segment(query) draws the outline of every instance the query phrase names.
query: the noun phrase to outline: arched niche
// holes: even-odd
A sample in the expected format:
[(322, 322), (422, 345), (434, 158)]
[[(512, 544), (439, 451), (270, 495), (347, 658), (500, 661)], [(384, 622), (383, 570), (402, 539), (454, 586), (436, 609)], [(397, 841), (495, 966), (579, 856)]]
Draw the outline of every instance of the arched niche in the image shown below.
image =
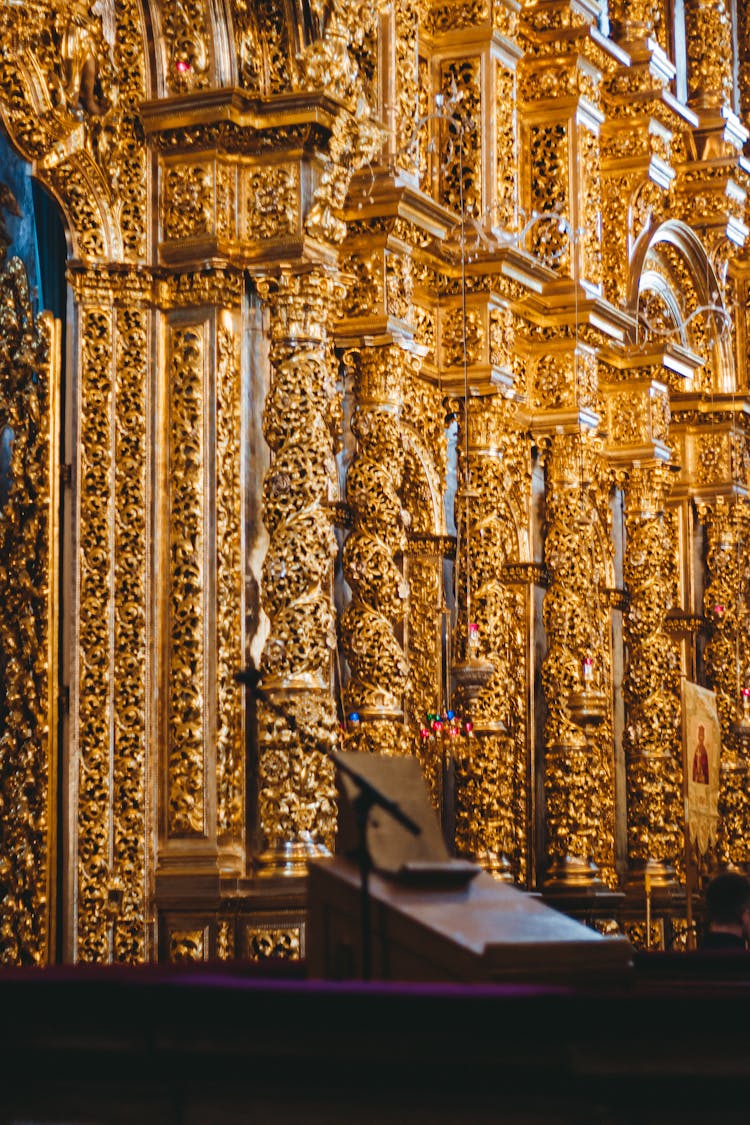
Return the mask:
[[(668, 220), (655, 227), (644, 231), (636, 244), (631, 265), (628, 290), (628, 308), (637, 323), (635, 338), (631, 342), (637, 346), (644, 345), (650, 331), (654, 339), (675, 343), (704, 357), (706, 374), (697, 385), (684, 388), (731, 392), (736, 388), (735, 365), (730, 332), (726, 330), (730, 320), (724, 301), (722, 286), (704, 245), (696, 232), (681, 220)], [(653, 316), (647, 319), (644, 308), (648, 302)]]

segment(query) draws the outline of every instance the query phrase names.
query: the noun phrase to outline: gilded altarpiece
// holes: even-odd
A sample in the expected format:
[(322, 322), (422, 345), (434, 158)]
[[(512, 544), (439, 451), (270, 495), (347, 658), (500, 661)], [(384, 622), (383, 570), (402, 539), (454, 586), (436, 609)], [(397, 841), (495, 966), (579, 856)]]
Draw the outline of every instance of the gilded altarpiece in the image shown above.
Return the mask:
[[(441, 763), (418, 735), (425, 714), (454, 702), (471, 711), (476, 730), (456, 754), (456, 847), (502, 879), (592, 897), (623, 889), (635, 939), (647, 881), (658, 888), (684, 938), (679, 675), (695, 675), (717, 692), (724, 744), (718, 864), (748, 864), (747, 743), (741, 708), (748, 677), (747, 456), (742, 414), (747, 385), (746, 131), (734, 112), (748, 107), (746, 34), (732, 70), (732, 9), (722, 4), (686, 3), (686, 93), (661, 8), (649, 3), (613, 2), (608, 26), (593, 3), (333, 3), (310, 10), (274, 3), (151, 5), (48, 1), (37, 20), (10, 2), (0, 7), (0, 115), (10, 139), (61, 209), (69, 242), (70, 321), (66, 403), (56, 403), (55, 334), (46, 317), (35, 317), (18, 268), (3, 258), (0, 420), (13, 454), (0, 508), (4, 636), (0, 794), (5, 810), (0, 859), (2, 961), (43, 963), (55, 946), (71, 961), (189, 960), (304, 956), (303, 878), (308, 859), (335, 846), (335, 778), (323, 751), (341, 745), (341, 720), (357, 711), (348, 746), (421, 755), (436, 806), (443, 802)], [(248, 660), (245, 594), (249, 542), (263, 542), (253, 659), (263, 698), (247, 698), (234, 676)], [(269, 338), (257, 399), (247, 399), (248, 290)], [(69, 527), (58, 530), (56, 426), (70, 432)], [(456, 691), (472, 625), (488, 680), (472, 699)], [(245, 480), (248, 411), (262, 415), (264, 473)], [(70, 691), (59, 756), (55, 748), (57, 683)], [(55, 551), (66, 534), (72, 560), (57, 599)], [(459, 416), (456, 464), (452, 466), (445, 413)], [(253, 488), (264, 534), (243, 522)], [(62, 892), (63, 935), (52, 935), (51, 909)], [(67, 866), (51, 844), (59, 814)], [(63, 600), (65, 653), (53, 650)], [(351, 396), (351, 433), (346, 433), (340, 401)], [(59, 767), (65, 801), (51, 799)]]

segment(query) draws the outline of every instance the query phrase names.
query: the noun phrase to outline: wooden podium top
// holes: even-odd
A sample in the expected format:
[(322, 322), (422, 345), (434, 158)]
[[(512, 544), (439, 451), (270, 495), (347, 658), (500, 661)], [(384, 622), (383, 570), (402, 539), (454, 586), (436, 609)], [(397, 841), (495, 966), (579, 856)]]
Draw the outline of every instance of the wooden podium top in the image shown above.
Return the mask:
[[(535, 897), (481, 873), (467, 885), (458, 889), (432, 889), (405, 885), (373, 874), (370, 879), (373, 978), (386, 980), (535, 981), (576, 984), (614, 984), (624, 980), (632, 968), (632, 947), (624, 937), (605, 937), (549, 907)], [(310, 864), (307, 953), (310, 975), (338, 979), (357, 976), (361, 970), (360, 878), (357, 867), (345, 858), (338, 857)]]

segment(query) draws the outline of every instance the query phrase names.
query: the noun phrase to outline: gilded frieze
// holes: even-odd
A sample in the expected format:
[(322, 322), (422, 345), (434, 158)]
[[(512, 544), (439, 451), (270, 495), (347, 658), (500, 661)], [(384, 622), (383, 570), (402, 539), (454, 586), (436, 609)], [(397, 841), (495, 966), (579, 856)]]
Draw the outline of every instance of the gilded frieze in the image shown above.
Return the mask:
[(168, 366), (169, 374), (169, 424), (171, 448), (169, 514), (170, 591), (169, 596), (170, 647), (168, 693), (169, 707), (169, 729), (167, 753), (168, 798), (167, 826), (170, 836), (202, 836), (206, 833), (204, 736), (205, 685), (203, 620), (205, 599), (205, 446), (203, 402), (206, 341), (206, 324), (199, 323), (171, 328)]
[(456, 31), (489, 21), (491, 9), (490, 0), (445, 0), (445, 2), (431, 5), (425, 22), (427, 31), (434, 36)]
[[(58, 340), (49, 316), (38, 320), (33, 316), (26, 270), (18, 257), (6, 261), (7, 244), (4, 217), (0, 211), (0, 440), (9, 457), (0, 479), (0, 624), (4, 636), (0, 661), (0, 802), (2, 813), (2, 884), (0, 890), (0, 964), (46, 964), (53, 945), (54, 926), (56, 759), (56, 638), (57, 634), (56, 495), (54, 484), (56, 467), (57, 356)], [(4, 208), (13, 200), (4, 185), (0, 185)]]

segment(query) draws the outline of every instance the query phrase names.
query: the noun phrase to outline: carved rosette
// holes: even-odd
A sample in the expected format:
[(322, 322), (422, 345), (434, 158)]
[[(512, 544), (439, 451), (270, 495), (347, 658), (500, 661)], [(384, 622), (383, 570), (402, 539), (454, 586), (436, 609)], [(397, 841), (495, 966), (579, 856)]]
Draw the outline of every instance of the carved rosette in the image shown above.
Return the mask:
[(674, 549), (671, 524), (665, 517), (665, 506), (670, 486), (668, 468), (662, 464), (634, 468), (629, 475), (625, 500), (626, 544), (623, 573), (630, 598), (622, 627), (629, 655), (623, 689), (627, 712), (623, 739), (626, 759), (628, 852), (632, 874), (644, 873), (647, 864), (655, 878), (669, 883), (682, 848), (681, 770), (679, 732), (679, 658), (677, 649), (666, 628), (666, 616), (673, 600), (671, 555)]
[[(515, 405), (499, 398), (469, 401), (470, 502), (466, 503), (459, 490), (455, 512), (458, 533), (456, 653), (460, 659), (466, 659), (468, 589), (472, 622), (478, 626), (479, 658), (490, 661), (495, 671), (472, 707), (476, 738), (462, 742), (458, 748), (456, 787), (456, 844), (460, 852), (476, 859), (490, 872), (504, 878), (525, 879), (525, 829), (527, 790), (527, 724), (524, 701), (528, 689), (527, 591), (507, 585), (502, 572), (505, 566), (528, 556), (529, 484), (529, 445), (526, 436), (518, 432)], [(460, 468), (462, 479), (466, 455), (462, 449)]]
[(749, 587), (748, 544), (750, 536), (750, 507), (746, 500), (727, 501), (719, 497), (714, 503), (699, 505), (700, 518), (706, 529), (707, 545), (707, 582), (704, 595), (705, 614), (711, 625), (711, 636), (704, 655), (711, 686), (716, 694), (722, 741), (719, 803), (720, 819), (719, 824), (718, 857), (722, 864), (740, 865), (750, 863), (750, 840), (748, 836), (750, 805), (747, 792), (748, 745), (734, 730), (748, 666), (748, 613), (747, 594)]
[[(304, 872), (305, 857), (332, 845), (335, 828), (333, 768), (320, 751), (338, 744), (338, 723), (330, 692), (332, 652), (336, 645), (331, 563), (337, 552), (329, 504), (339, 498), (333, 436), (340, 431), (341, 409), (327, 326), (343, 294), (342, 285), (330, 274), (318, 270), (302, 276), (285, 275), (257, 283), (260, 292), (271, 308), (271, 381), (264, 413), (264, 433), (273, 455), (263, 486), (263, 516), (270, 538), (262, 575), (262, 604), (270, 622), (270, 632), (261, 659), (264, 687), (279, 709), (266, 705), (259, 708), (258, 825), (265, 851), (257, 858), (266, 871)], [(286, 711), (296, 717), (293, 729), (285, 720)]]
[(419, 362), (398, 346), (363, 348), (353, 355), (356, 410), (351, 425), (358, 448), (347, 475), (346, 494), (354, 525), (344, 547), (344, 575), (352, 591), (352, 599), (341, 620), (342, 643), (351, 673), (345, 692), (346, 710), (358, 712), (364, 721), (355, 734), (357, 748), (383, 752), (408, 752), (408, 739), (403, 725), (404, 697), (408, 684), (408, 664), (401, 637), (408, 596), (403, 560), (406, 543), (404, 512), (399, 494), (402, 484), (404, 453), (400, 417), (405, 380)]
[(51, 491), (55, 462), (56, 359), (54, 331), (49, 319), (34, 320), (25, 269), (18, 257), (5, 264), (6, 245), (0, 238), (0, 440), (9, 460), (0, 480), (0, 626), (3, 636), (0, 670), (0, 963), (6, 965), (45, 964), (54, 921), (50, 916), (54, 881), (56, 714), (53, 705), (56, 689), (56, 559), (50, 514), (57, 497)]
[[(580, 434), (558, 434), (547, 441), (547, 516), (544, 557), (550, 580), (542, 608), (548, 648), (541, 673), (548, 712), (545, 730), (545, 792), (549, 866), (546, 882), (550, 888), (591, 887), (598, 879), (595, 861), (604, 880), (614, 883), (613, 757), (611, 715), (611, 661), (608, 608), (601, 594), (606, 578), (600, 545), (610, 537), (602, 529), (596, 496), (597, 457), (582, 447)], [(594, 733), (574, 721), (570, 700), (587, 688), (603, 696), (601, 723)], [(586, 658), (592, 659), (592, 679), (586, 684), (583, 670)]]

